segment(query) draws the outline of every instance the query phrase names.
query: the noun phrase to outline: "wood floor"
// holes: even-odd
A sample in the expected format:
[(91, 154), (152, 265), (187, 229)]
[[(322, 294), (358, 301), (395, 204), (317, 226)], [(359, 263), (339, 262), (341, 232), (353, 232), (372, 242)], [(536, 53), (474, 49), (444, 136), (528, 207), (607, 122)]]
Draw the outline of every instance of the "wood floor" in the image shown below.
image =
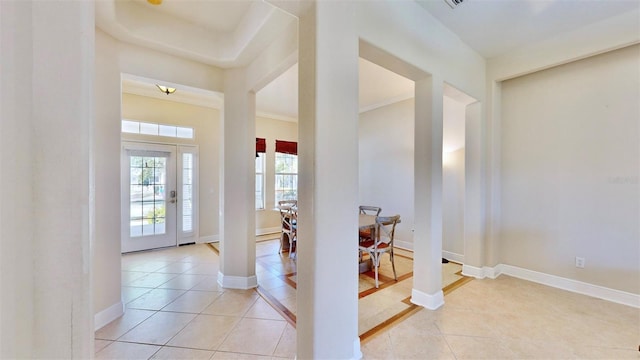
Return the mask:
[[(379, 270), (379, 287), (375, 288), (375, 275), (373, 271), (368, 271), (360, 274), (359, 283), (359, 334), (361, 341), (365, 341), (370, 337), (420, 308), (410, 302), (413, 272), (412, 252), (397, 248), (395, 256), (397, 275), (397, 281), (393, 279), (392, 265), (386, 256), (383, 260)], [(295, 328), (296, 322), (296, 301), (295, 297), (296, 283), (296, 260), (289, 258), (288, 253), (279, 254), (279, 240), (268, 235), (257, 239), (256, 252), (256, 263), (258, 282), (257, 292), (270, 304)], [(469, 282), (472, 278), (461, 276), (461, 264), (451, 262), (443, 265), (443, 290), (446, 294)], [(218, 243), (208, 244), (212, 250), (218, 252)]]

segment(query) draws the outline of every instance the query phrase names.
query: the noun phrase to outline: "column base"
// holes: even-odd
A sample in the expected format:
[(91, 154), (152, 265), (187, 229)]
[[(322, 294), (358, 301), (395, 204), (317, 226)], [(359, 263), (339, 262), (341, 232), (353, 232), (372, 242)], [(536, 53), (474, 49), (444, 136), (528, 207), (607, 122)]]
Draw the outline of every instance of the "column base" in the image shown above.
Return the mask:
[(256, 288), (258, 284), (257, 281), (257, 277), (254, 275), (248, 277), (244, 277), (232, 276), (224, 275), (221, 271), (218, 274), (218, 283), (221, 287), (231, 289), (247, 289)]
[(411, 303), (424, 307), (430, 310), (435, 310), (444, 305), (444, 295), (442, 289), (434, 294), (428, 294), (415, 289), (412, 289)]
[(353, 355), (352, 359), (357, 360), (361, 359), (363, 356), (362, 352), (361, 351), (360, 341), (359, 337), (356, 337), (355, 341), (354, 339)]

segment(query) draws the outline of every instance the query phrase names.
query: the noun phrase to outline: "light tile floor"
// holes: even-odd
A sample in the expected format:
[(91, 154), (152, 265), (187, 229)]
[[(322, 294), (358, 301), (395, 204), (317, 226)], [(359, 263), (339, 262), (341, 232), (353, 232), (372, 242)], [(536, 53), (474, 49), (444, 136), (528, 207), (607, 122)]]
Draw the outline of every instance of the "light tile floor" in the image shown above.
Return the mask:
[(295, 329), (253, 290), (232, 290), (220, 288), (217, 284), (219, 257), (207, 245), (191, 245), (182, 247), (127, 254), (122, 257), (122, 295), (127, 307), (123, 316), (97, 331), (95, 335), (96, 359), (294, 359), (296, 349)]
[[(445, 306), (435, 311), (420, 309), (362, 342), (362, 351), (365, 359), (640, 359), (640, 310), (504, 276), (494, 280), (473, 280), (445, 296)], [(245, 291), (222, 289), (217, 286), (218, 256), (204, 244), (124, 255), (122, 259), (123, 298), (127, 309), (125, 315), (97, 331), (95, 337), (96, 359), (266, 359), (295, 358), (296, 330), (253, 290)]]
[(436, 311), (421, 309), (363, 343), (361, 347), (366, 359), (640, 359), (640, 309), (617, 304), (502, 275), (494, 280), (473, 280), (445, 296), (445, 305)]

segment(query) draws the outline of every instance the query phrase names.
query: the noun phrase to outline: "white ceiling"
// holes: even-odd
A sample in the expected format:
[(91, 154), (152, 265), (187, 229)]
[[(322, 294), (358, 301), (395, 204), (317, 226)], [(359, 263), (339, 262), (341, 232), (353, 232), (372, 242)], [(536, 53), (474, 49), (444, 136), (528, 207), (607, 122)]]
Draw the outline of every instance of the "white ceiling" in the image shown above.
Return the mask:
[[(359, 106), (361, 112), (371, 110), (392, 103), (412, 98), (414, 93), (414, 82), (362, 58), (359, 61)], [(259, 115), (285, 120), (296, 121), (298, 112), (298, 98), (297, 94), (298, 78), (298, 68), (297, 63), (256, 94), (256, 108)]]
[[(96, 2), (96, 25), (121, 41), (147, 47), (224, 68), (246, 65), (272, 41), (280, 36), (295, 19), (290, 15), (262, 0), (165, 0), (156, 7), (145, 0), (102, 0)], [(466, 43), (487, 58), (505, 54), (526, 44), (544, 40), (554, 36), (640, 7), (639, 0), (466, 0), (453, 10), (442, 0), (415, 0), (418, 4), (455, 33)], [(413, 92), (413, 82), (362, 59), (360, 65), (360, 109), (365, 110), (410, 97)], [(297, 119), (297, 65), (258, 92), (256, 108), (259, 114), (289, 120)], [(129, 80), (123, 83), (124, 92), (152, 94), (156, 90), (151, 79), (145, 85), (145, 79)], [(193, 91), (175, 83), (179, 90), (172, 99), (176, 101)]]
[(542, 41), (564, 32), (570, 31), (640, 7), (640, 1), (634, 0), (466, 0), (453, 9), (442, 0), (415, 0), (425, 9), (456, 34), (467, 44), (486, 58), (503, 55), (526, 44)]

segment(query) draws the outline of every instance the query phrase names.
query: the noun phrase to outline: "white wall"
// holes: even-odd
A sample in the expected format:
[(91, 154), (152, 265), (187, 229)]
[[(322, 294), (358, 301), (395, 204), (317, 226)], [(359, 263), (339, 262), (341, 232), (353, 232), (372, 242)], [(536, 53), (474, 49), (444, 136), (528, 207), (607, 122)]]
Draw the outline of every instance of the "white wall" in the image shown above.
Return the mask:
[[(0, 58), (1, 64), (0, 95), (0, 184), (1, 192), (0, 255), (0, 358), (89, 358), (94, 353), (90, 296), (90, 242), (92, 234), (91, 137), (93, 130), (93, 77), (86, 75), (94, 73), (93, 24), (93, 2), (0, 2)], [(65, 90), (60, 92), (58, 85), (63, 83)]]
[(1, 1), (0, 6), (0, 65), (2, 69), (0, 75), (0, 192), (2, 200), (0, 204), (0, 289), (0, 358), (32, 358), (33, 344), (32, 332), (34, 323), (33, 302), (33, 233), (31, 221), (34, 206), (31, 201), (33, 172), (31, 168), (32, 159), (30, 110), (32, 106), (32, 76), (31, 5), (25, 2), (11, 2)]
[(260, 234), (280, 231), (280, 215), (278, 211), (271, 210), (277, 205), (275, 202), (275, 140), (298, 141), (298, 127), (297, 123), (261, 117), (256, 117), (256, 137), (265, 138), (266, 142), (265, 167), (265, 208), (262, 210), (256, 210), (256, 233)]
[(465, 241), (464, 237), (465, 179), (465, 133), (466, 105), (450, 97), (444, 95), (443, 100), (443, 202), (443, 245), (443, 257), (453, 261), (464, 262), (464, 251)]
[[(360, 114), (359, 129), (359, 198), (361, 204), (379, 206), (383, 209), (382, 214), (387, 215), (400, 214), (402, 221), (397, 230), (397, 246), (413, 249), (414, 202), (413, 171), (414, 151), (413, 153), (414, 99), (410, 99)], [(443, 251), (451, 260), (462, 261), (464, 254), (464, 138), (465, 105), (444, 96), (444, 134), (443, 147), (450, 151), (445, 151), (443, 159)]]
[[(640, 171), (639, 132), (640, 109), (637, 104), (640, 94), (639, 77), (640, 45), (630, 47), (502, 82), (502, 102), (501, 153), (502, 171), (500, 259), (503, 263), (636, 294), (640, 294), (640, 229), (638, 225), (640, 216), (640, 192), (638, 176)], [(585, 269), (575, 268), (575, 256), (586, 258)]]
[(414, 99), (409, 99), (360, 114), (359, 125), (359, 204), (364, 205), (378, 206), (382, 208), (381, 215), (393, 215), (397, 214), (401, 216), (401, 223), (397, 226), (396, 235), (396, 246), (413, 249), (414, 199), (413, 171), (414, 165), (414, 139), (413, 135), (414, 123)]
[(100, 327), (122, 314), (120, 270), (120, 199), (116, 195), (120, 190), (120, 159), (112, 155), (119, 153), (121, 138), (120, 128), (121, 114), (121, 74), (125, 73), (218, 92), (223, 89), (222, 71), (216, 68), (144, 48), (122, 43), (96, 28), (95, 45), (96, 56), (95, 97), (95, 117), (96, 115), (94, 152), (95, 158), (95, 238), (92, 245), (94, 252), (92, 271), (94, 310), (96, 314), (96, 326)]
[(129, 134), (121, 134), (124, 140), (160, 142), (165, 141), (172, 143), (191, 145), (197, 145), (199, 150), (199, 180), (199, 196), (198, 200), (199, 212), (199, 237), (209, 241), (216, 239), (219, 233), (218, 219), (219, 197), (219, 123), (220, 111), (217, 109), (130, 94), (122, 94), (122, 118), (155, 123), (192, 127), (196, 131), (194, 140)]
[(465, 148), (443, 153), (443, 158), (443, 256), (450, 260), (464, 262), (464, 248), (465, 242), (464, 235), (465, 179)]

